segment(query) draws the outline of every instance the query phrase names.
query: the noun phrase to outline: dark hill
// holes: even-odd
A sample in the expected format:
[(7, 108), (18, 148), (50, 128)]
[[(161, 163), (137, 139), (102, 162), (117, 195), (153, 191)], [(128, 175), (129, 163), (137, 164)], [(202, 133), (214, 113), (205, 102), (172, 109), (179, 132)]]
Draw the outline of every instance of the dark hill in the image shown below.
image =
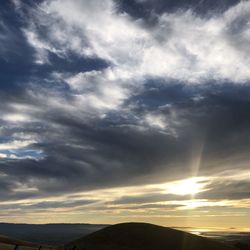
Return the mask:
[(107, 227), (70, 243), (65, 246), (67, 250), (71, 249), (80, 250), (151, 250), (223, 250), (237, 250), (235, 248), (213, 240), (205, 238), (181, 231), (173, 229), (150, 224), (144, 223), (124, 223)]
[(19, 240), (15, 239), (0, 235), (0, 250), (13, 250), (17, 248), (19, 250), (39, 250), (37, 249), (46, 250), (55, 250), (58, 248), (47, 245), (39, 245), (31, 242)]
[(29, 242), (15, 239), (10, 238), (6, 236), (0, 235), (0, 244), (3, 243), (1, 244), (17, 245), (21, 246), (34, 247), (38, 247), (38, 245), (34, 243)]

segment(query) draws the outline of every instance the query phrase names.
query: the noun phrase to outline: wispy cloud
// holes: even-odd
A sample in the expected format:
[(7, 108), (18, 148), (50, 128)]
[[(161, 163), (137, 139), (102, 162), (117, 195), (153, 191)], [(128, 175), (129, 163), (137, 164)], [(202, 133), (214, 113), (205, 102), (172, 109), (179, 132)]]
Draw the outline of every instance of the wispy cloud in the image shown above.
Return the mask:
[[(208, 18), (203, 18), (196, 15), (190, 10), (178, 11), (174, 13), (164, 13), (158, 16), (158, 23), (154, 27), (146, 28), (141, 20), (133, 20), (128, 15), (117, 12), (117, 5), (110, 0), (103, 2), (95, 1), (91, 4), (85, 1), (59, 1), (45, 2), (39, 7), (43, 10), (33, 19), (34, 24), (44, 23), (46, 35), (39, 40), (32, 38), (38, 37), (39, 31), (33, 25), (25, 30), (31, 45), (40, 53), (40, 57), (44, 57), (44, 53), (51, 52), (60, 56), (60, 49), (64, 48), (63, 54), (73, 52), (86, 57), (95, 56), (109, 61), (112, 65), (112, 70), (122, 78), (135, 79), (147, 77), (161, 77), (183, 81), (187, 83), (200, 83), (208, 80), (229, 81), (243, 83), (249, 81), (250, 73), (248, 67), (249, 60), (245, 55), (248, 50), (248, 24), (249, 2), (243, 1), (219, 16), (215, 15)], [(62, 24), (66, 29), (61, 30)], [(69, 36), (73, 39), (65, 39)]]

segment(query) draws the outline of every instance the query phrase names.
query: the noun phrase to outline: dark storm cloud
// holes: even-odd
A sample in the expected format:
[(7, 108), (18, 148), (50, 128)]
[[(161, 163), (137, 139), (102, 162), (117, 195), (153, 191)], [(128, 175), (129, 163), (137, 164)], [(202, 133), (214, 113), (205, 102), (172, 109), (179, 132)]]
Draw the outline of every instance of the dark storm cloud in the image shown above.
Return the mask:
[[(113, 204), (123, 205), (126, 204), (137, 204), (150, 203), (163, 202), (171, 200), (186, 200), (190, 199), (190, 196), (188, 195), (183, 196), (179, 196), (171, 194), (163, 194), (157, 193), (153, 193), (151, 194), (142, 195), (134, 196), (127, 196), (121, 197), (121, 198), (114, 201)], [(164, 206), (163, 204), (162, 206)]]
[(17, 210), (32, 210), (54, 208), (70, 208), (88, 205), (96, 202), (98, 200), (79, 200), (77, 201), (51, 201), (39, 202), (31, 204), (8, 204), (0, 205), (0, 209), (3, 210), (12, 210), (10, 209)]
[(51, 201), (37, 203), (30, 205), (26, 206), (27, 209), (38, 209), (55, 208), (69, 208), (81, 206), (88, 205), (96, 202), (99, 200), (78, 200), (76, 201), (55, 201), (49, 202)]
[[(111, 116), (101, 120), (92, 120), (90, 124), (77, 119), (70, 119), (67, 115), (51, 110), (51, 115), (45, 114), (43, 122), (37, 128), (32, 127), (33, 132), (40, 134), (43, 141), (33, 146), (42, 149), (46, 158), (42, 160), (14, 160), (0, 163), (2, 173), (6, 174), (10, 180), (27, 183), (29, 185), (35, 185), (43, 194), (62, 193), (101, 187), (144, 183), (147, 174), (156, 175), (152, 181), (159, 180), (164, 181), (178, 177), (183, 178), (190, 175), (190, 168), (187, 164), (194, 148), (201, 138), (205, 138), (200, 173), (213, 173), (222, 170), (227, 161), (245, 153), (246, 158), (249, 151), (249, 136), (250, 114), (249, 87), (245, 86), (237, 87), (230, 85), (210, 88), (209, 86), (193, 89), (177, 83), (176, 87), (156, 88), (145, 88), (145, 91), (131, 100), (135, 105), (135, 109), (130, 111), (133, 116), (142, 117), (153, 109), (168, 119), (172, 111), (178, 114), (178, 121), (183, 121), (174, 128), (178, 136), (147, 128), (141, 132), (137, 123), (132, 120), (126, 120), (121, 113), (119, 120)], [(44, 123), (56, 124), (57, 130), (47, 125), (46, 130), (41, 129)], [(220, 161), (221, 166), (214, 165), (215, 161)], [(194, 99), (199, 94), (202, 98)], [(170, 107), (164, 105), (171, 103)], [(153, 105), (152, 100), (157, 100)], [(148, 197), (138, 197), (143, 199)]]
[(145, 210), (150, 209), (154, 210), (154, 209), (159, 211), (160, 210), (165, 212), (172, 211), (177, 211), (175, 210), (184, 206), (182, 205), (174, 204), (167, 205), (169, 204), (161, 204), (150, 203), (146, 204), (142, 204), (126, 206), (126, 204), (123, 204), (123, 206), (116, 207), (110, 206), (111, 207), (103, 206), (97, 207), (98, 210), (114, 210), (114, 209), (131, 211), (132, 210)]
[[(193, 145), (200, 135), (204, 135), (204, 141), (203, 158), (208, 160), (213, 158), (222, 159), (227, 156), (229, 152), (236, 155), (241, 152), (246, 154), (249, 149), (248, 145), (249, 137), (249, 132), (248, 128), (250, 124), (249, 113), (249, 86), (236, 86), (229, 84), (222, 85), (218, 87), (211, 85), (204, 86), (200, 88), (195, 86), (195, 88), (178, 85), (174, 88), (172, 85), (164, 90), (155, 88), (136, 98), (141, 103), (140, 107), (146, 107), (150, 110), (151, 108), (155, 109), (155, 106), (159, 105), (158, 108), (162, 114), (168, 116), (168, 113), (174, 110), (180, 113), (179, 119), (183, 122), (178, 129), (182, 138), (179, 146), (183, 145), (183, 141), (188, 144)], [(172, 108), (161, 108), (172, 102)], [(139, 112), (145, 112), (143, 109)], [(176, 152), (177, 156), (180, 153)]]
[(234, 200), (248, 199), (250, 196), (250, 185), (248, 181), (236, 181), (238, 180), (232, 181), (229, 180), (209, 186), (206, 188), (212, 188), (209, 190), (201, 193), (196, 196), (196, 198), (214, 200), (219, 200), (223, 199)]
[(0, 193), (1, 201), (13, 201), (21, 199), (32, 198), (36, 197), (38, 195), (37, 192), (31, 191), (17, 191), (20, 186), (18, 185), (18, 181), (15, 177), (13, 178), (9, 177), (11, 176), (2, 175), (2, 170), (0, 173)]
[(150, 204), (139, 205), (135, 206), (125, 207), (122, 209), (133, 209), (131, 210), (136, 209), (162, 209), (164, 211), (176, 211), (176, 209), (180, 208), (184, 205), (172, 205), (156, 204), (152, 204), (154, 203)]
[(132, 16), (134, 19), (140, 18), (144, 20), (149, 23), (153, 24), (157, 22), (157, 16), (164, 13), (172, 13), (178, 11), (182, 11), (191, 10), (198, 15), (203, 16), (209, 16), (212, 14), (217, 13), (215, 14), (221, 13), (240, 2), (240, 0), (231, 0), (227, 1), (221, 0), (216, 1), (210, 0), (116, 0), (119, 4), (120, 11), (125, 12)]

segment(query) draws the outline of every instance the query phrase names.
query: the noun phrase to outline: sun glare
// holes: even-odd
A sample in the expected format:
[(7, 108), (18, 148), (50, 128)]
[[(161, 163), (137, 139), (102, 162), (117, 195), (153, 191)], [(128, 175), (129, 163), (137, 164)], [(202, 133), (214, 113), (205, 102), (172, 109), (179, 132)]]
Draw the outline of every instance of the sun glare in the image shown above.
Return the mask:
[(168, 191), (173, 194), (180, 195), (194, 195), (202, 191), (202, 189), (204, 185), (201, 183), (199, 183), (199, 179), (195, 178), (189, 178), (191, 179), (187, 179), (175, 182), (172, 184), (170, 186)]

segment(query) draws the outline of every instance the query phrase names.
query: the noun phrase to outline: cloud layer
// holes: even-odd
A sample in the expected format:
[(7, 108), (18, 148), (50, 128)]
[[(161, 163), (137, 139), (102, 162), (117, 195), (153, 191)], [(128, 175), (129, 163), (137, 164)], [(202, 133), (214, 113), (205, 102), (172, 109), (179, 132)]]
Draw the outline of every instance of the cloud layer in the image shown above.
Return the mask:
[[(245, 208), (249, 207), (248, 193), (250, 121), (249, 50), (250, 35), (249, 31), (250, 1), (235, 2), (216, 10), (212, 7), (205, 13), (191, 2), (187, 5), (175, 5), (169, 1), (162, 10), (160, 1), (132, 1), (129, 6), (121, 1), (79, 1), (53, 0), (36, 3), (15, 1), (6, 5), (15, 15), (15, 19), (2, 14), (0, 26), (5, 32), (0, 38), (4, 46), (1, 48), (2, 80), (0, 91), (1, 104), (0, 115), (0, 197), (9, 212), (8, 216), (16, 212), (61, 208), (63, 214), (89, 207), (89, 212), (102, 210), (127, 211), (123, 216), (134, 216), (132, 210), (141, 210), (140, 216), (155, 208), (154, 215), (159, 217), (164, 209), (176, 211), (176, 216), (183, 216), (178, 212), (188, 207), (189, 196), (180, 198), (177, 194), (164, 194), (161, 189), (151, 192), (144, 185), (164, 183), (194, 177), (208, 178), (207, 190), (198, 194), (195, 208), (202, 207), (228, 207), (240, 209), (239, 200), (244, 204)], [(140, 186), (145, 190), (138, 194), (131, 192), (131, 196), (121, 195), (122, 187)], [(144, 8), (142, 13), (132, 11), (133, 4)], [(94, 192), (95, 200), (89, 199), (89, 192)], [(17, 27), (18, 33), (7, 27)], [(110, 189), (110, 196), (103, 194)], [(154, 6), (149, 13), (148, 6)], [(80, 198), (82, 191), (86, 193)]]

